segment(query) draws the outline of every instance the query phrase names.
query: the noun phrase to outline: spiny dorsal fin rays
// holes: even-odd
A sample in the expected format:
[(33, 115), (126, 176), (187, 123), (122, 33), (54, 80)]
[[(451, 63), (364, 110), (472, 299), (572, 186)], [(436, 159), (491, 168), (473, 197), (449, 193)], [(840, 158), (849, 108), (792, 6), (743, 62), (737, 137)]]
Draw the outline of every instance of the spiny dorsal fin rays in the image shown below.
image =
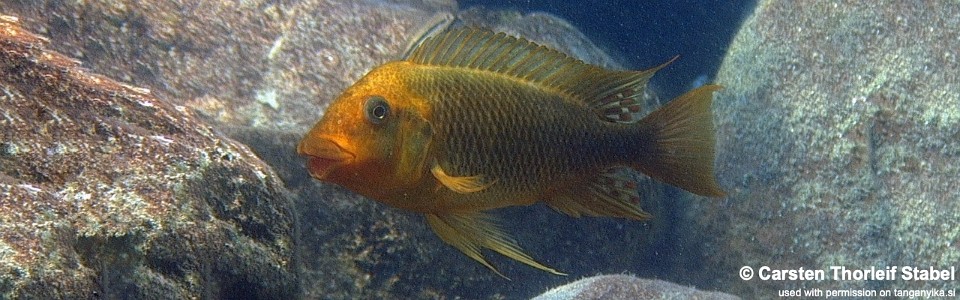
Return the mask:
[(456, 19), (456, 16), (448, 12), (440, 12), (435, 14), (421, 27), (414, 34), (404, 49), (406, 49), (400, 57), (404, 58), (409, 56), (411, 52), (418, 48), (421, 43), (426, 39), (438, 33), (449, 29)]
[(523, 252), (517, 244), (498, 227), (493, 218), (486, 214), (480, 213), (468, 214), (470, 215), (446, 214), (426, 214), (428, 223), (437, 235), (445, 242), (453, 246), (468, 256), (484, 265), (502, 277), (507, 278), (488, 262), (484, 258), (480, 252), (481, 248), (491, 249), (503, 255), (538, 269), (557, 275), (567, 275), (537, 262), (531, 257)]
[(664, 64), (645, 71), (612, 71), (588, 64), (559, 52), (526, 40), (487, 30), (468, 27), (448, 30), (426, 39), (406, 57), (407, 61), (419, 64), (471, 69), (475, 70), (493, 72), (529, 82), (570, 95), (596, 108), (600, 116), (612, 121), (623, 122), (633, 122), (616, 117), (612, 118), (602, 112), (611, 108), (611, 103), (620, 103), (612, 100), (628, 100), (627, 105), (638, 103), (647, 82), (656, 71), (670, 63), (673, 59)]

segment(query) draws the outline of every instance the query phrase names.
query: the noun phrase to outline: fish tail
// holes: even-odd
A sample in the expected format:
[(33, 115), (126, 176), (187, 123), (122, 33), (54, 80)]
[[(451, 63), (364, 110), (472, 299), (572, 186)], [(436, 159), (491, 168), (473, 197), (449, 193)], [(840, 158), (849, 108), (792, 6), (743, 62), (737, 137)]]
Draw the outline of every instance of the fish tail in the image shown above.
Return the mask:
[(713, 92), (723, 88), (718, 85), (705, 85), (682, 95), (645, 117), (639, 122), (640, 132), (637, 146), (640, 151), (640, 157), (633, 167), (653, 178), (702, 196), (721, 197), (726, 194), (718, 184), (714, 175), (715, 139), (711, 108)]

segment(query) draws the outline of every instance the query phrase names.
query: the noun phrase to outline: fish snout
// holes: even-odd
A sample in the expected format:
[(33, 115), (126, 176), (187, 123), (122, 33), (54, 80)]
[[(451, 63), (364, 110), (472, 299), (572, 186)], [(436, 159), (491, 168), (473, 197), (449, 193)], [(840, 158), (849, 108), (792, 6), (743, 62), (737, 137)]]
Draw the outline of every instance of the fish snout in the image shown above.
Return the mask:
[(344, 148), (332, 138), (308, 136), (299, 143), (297, 149), (298, 155), (305, 156), (308, 160), (307, 167), (312, 177), (319, 179), (323, 179), (334, 169), (348, 163), (353, 160), (355, 156)]

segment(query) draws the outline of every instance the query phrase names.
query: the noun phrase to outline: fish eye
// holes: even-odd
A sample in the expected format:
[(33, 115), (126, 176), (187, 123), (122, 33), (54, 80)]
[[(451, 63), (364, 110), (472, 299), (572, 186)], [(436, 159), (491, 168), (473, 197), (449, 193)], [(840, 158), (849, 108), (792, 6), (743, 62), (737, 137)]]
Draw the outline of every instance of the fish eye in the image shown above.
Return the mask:
[(366, 101), (364, 108), (365, 113), (367, 120), (374, 124), (382, 124), (387, 118), (389, 116), (390, 110), (389, 104), (387, 102), (382, 96), (370, 96)]

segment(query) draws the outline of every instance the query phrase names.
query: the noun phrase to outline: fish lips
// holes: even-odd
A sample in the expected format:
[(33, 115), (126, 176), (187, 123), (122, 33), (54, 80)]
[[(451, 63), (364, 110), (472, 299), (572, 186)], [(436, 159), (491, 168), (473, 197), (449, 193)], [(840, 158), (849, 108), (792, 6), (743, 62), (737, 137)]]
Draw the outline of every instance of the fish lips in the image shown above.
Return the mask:
[(307, 137), (297, 147), (298, 154), (304, 156), (308, 159), (307, 166), (308, 170), (312, 177), (323, 180), (335, 169), (350, 162), (355, 158), (354, 154), (346, 150), (338, 143), (332, 139), (328, 138), (323, 138)]

